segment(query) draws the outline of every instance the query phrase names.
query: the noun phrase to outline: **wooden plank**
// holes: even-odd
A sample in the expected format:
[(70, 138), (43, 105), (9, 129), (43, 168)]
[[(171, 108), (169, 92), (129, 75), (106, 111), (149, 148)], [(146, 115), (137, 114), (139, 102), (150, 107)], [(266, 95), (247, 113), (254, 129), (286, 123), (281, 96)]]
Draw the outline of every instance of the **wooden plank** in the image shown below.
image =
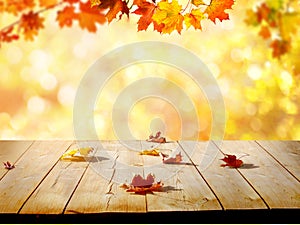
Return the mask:
[(39, 184), (66, 149), (69, 147), (72, 142), (68, 141), (35, 141), (20, 159), (17, 164), (16, 168), (12, 170), (5, 176), (3, 178), (0, 183), (0, 213), (17, 213), (27, 199)]
[[(209, 146), (210, 142), (201, 142), (185, 141), (181, 141), (180, 144), (183, 148), (189, 150), (194, 149), (189, 155), (194, 163), (202, 174), (217, 196), (225, 210), (232, 209), (266, 209), (267, 207), (263, 201), (260, 197), (241, 175), (237, 170), (220, 167), (223, 161), (219, 160), (224, 157), (224, 156), (214, 144), (210, 145)], [(204, 168), (200, 165), (207, 164), (202, 162), (206, 159), (209, 166)], [(211, 154), (212, 152), (216, 152), (216, 154)]]
[(143, 173), (143, 168), (139, 166), (133, 166), (141, 163), (141, 157), (136, 154), (136, 152), (131, 149), (140, 149), (140, 141), (135, 141), (127, 142), (127, 146), (118, 141), (102, 141), (100, 145), (104, 148), (96, 153), (98, 157), (104, 159), (90, 164), (79, 185), (66, 208), (65, 212), (66, 214), (79, 213), (91, 213), (114, 212), (146, 212), (145, 196), (141, 195), (133, 195), (120, 188), (121, 183), (130, 182), (134, 173)]
[(249, 155), (241, 159), (245, 162), (244, 166), (237, 170), (246, 178), (265, 201), (271, 209), (276, 208), (300, 208), (300, 183), (276, 161), (268, 154), (254, 141), (223, 141), (221, 150), (227, 154), (232, 154), (241, 155), (245, 154)]
[[(0, 162), (6, 162), (8, 161), (13, 164), (16, 164), (17, 161), (21, 156), (28, 148), (33, 142), (34, 141), (17, 141), (3, 140), (1, 141), (0, 142)], [(6, 170), (0, 170), (0, 181), (4, 175), (9, 171)]]
[[(207, 210), (222, 210), (221, 206), (215, 196), (189, 159), (185, 153), (178, 144), (177, 141), (160, 145), (159, 148), (163, 151), (173, 150), (174, 151), (180, 151), (183, 157), (183, 162), (186, 163), (181, 165), (175, 164), (164, 164), (161, 158), (153, 156), (144, 156), (145, 168), (144, 167), (145, 174), (153, 173), (158, 181), (161, 180), (164, 184), (162, 192), (155, 192), (152, 194), (147, 194), (147, 207), (149, 212), (168, 211), (184, 211)], [(148, 144), (144, 142), (141, 146)]]
[[(82, 161), (78, 160), (74, 161), (70, 160), (60, 160), (51, 171), (41, 184), (34, 192), (22, 208), (20, 212), (22, 214), (59, 214), (63, 213), (65, 207), (68, 201), (76, 187), (87, 167), (89, 163), (95, 160), (95, 158), (91, 156), (82, 159)], [(74, 149), (82, 147), (93, 147), (95, 153), (97, 150), (97, 142), (78, 141), (72, 145), (69, 149)]]
[(260, 145), (275, 158), (288, 170), (300, 181), (300, 142), (298, 141), (257, 141), (259, 145)]

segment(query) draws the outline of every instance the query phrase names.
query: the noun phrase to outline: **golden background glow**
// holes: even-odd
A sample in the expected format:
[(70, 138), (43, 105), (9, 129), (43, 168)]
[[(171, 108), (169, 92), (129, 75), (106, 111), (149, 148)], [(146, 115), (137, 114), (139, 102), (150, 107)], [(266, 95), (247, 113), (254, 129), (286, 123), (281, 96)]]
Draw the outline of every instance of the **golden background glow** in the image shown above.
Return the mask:
[[(150, 28), (145, 32), (137, 32), (137, 17), (131, 16), (129, 20), (124, 19), (101, 26), (96, 33), (89, 33), (77, 27), (60, 29), (55, 21), (56, 12), (45, 12), (46, 17), (45, 26), (33, 42), (18, 41), (0, 46), (0, 139), (73, 139), (73, 103), (79, 82), (88, 69), (97, 59), (115, 48), (138, 41), (153, 40), (175, 43), (193, 52), (208, 66), (218, 83), (224, 98), (226, 109), (226, 127), (224, 139), (300, 139), (299, 92), (298, 79), (282, 66), (283, 62), (273, 59), (271, 53), (264, 40), (257, 35), (258, 30), (245, 24), (246, 9), (252, 7), (256, 1), (237, 0), (232, 10), (228, 11), (231, 19), (215, 25), (211, 22), (202, 23), (203, 31), (185, 30), (181, 35), (174, 32), (170, 35), (161, 35)], [(140, 63), (121, 70), (109, 80), (99, 96), (95, 110), (94, 122), (100, 139), (116, 139), (112, 125), (111, 112), (114, 101), (120, 92), (127, 86), (137, 80), (150, 75), (168, 79), (184, 89), (196, 107), (200, 126), (198, 131), (193, 130), (193, 122), (186, 118), (180, 118), (175, 106), (159, 98), (146, 98), (133, 105), (127, 119), (133, 135), (138, 139), (146, 139), (151, 132), (161, 128), (166, 139), (180, 139), (181, 120), (191, 123), (191, 139), (207, 140), (210, 136), (211, 120), (211, 110), (205, 97), (194, 82), (180, 70), (169, 66)], [(0, 21), (0, 27), (7, 25), (11, 18), (3, 16)], [(184, 108), (184, 102), (179, 107)], [(293, 44), (298, 46), (300, 42)]]

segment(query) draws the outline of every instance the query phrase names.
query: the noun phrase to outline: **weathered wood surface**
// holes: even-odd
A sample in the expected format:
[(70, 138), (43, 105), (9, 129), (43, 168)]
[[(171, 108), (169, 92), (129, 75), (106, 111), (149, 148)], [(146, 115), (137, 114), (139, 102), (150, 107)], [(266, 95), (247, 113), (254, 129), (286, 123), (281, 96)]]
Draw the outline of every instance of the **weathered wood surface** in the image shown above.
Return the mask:
[[(115, 213), (188, 212), (202, 212), (213, 211), (242, 210), (300, 209), (300, 142), (296, 141), (223, 141), (219, 144), (213, 141), (207, 142), (177, 141), (160, 144), (142, 141), (0, 141), (0, 160), (4, 162), (9, 161), (15, 164), (15, 169), (8, 170), (3, 167), (0, 171), (0, 215), (12, 214), (19, 215), (61, 215)], [(162, 181), (164, 185), (161, 191), (144, 194), (137, 194), (129, 193), (120, 187), (122, 183), (130, 183), (132, 178), (136, 173), (146, 177), (150, 173), (154, 174), (157, 181)], [(181, 152), (183, 159), (183, 164), (163, 164), (161, 156), (150, 156), (137, 154), (143, 150), (155, 147), (167, 154), (174, 152)], [(80, 146), (89, 146), (95, 148), (92, 154), (81, 161), (63, 160), (59, 159), (66, 150)], [(235, 154), (244, 161), (244, 165), (237, 169), (225, 167), (220, 167), (224, 154)]]

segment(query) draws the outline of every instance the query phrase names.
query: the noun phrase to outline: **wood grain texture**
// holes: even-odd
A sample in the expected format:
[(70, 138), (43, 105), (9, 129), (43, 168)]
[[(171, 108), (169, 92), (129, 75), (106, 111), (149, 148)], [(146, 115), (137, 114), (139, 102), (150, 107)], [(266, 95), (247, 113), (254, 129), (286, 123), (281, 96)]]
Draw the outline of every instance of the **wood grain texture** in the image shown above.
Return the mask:
[[(206, 211), (235, 210), (242, 211), (246, 209), (300, 209), (299, 154), (299, 142), (295, 141), (224, 141), (219, 145), (215, 142), (174, 141), (162, 144), (153, 143), (144, 141), (70, 141), (57, 140), (53, 141), (0, 141), (0, 160), (15, 163), (16, 167), (9, 171), (3, 168), (0, 173), (0, 214), (20, 214), (20, 216), (27, 214), (60, 214), (128, 213), (194, 211)], [(155, 191), (146, 195), (131, 193), (120, 187), (122, 183), (130, 184), (134, 175), (139, 174), (145, 177), (150, 173), (154, 174), (156, 181), (162, 181), (164, 185), (161, 191)], [(90, 155), (81, 160), (61, 161), (60, 157), (68, 148), (87, 147), (94, 147), (95, 151)], [(180, 152), (183, 157), (183, 164), (164, 164), (160, 156), (139, 155), (142, 150), (156, 148), (160, 151), (169, 155)], [(219, 160), (225, 156), (221, 153), (228, 154), (234, 154), (244, 160), (244, 165), (237, 169), (219, 167), (224, 162)]]
[[(161, 192), (155, 192), (152, 194), (147, 194), (147, 205), (148, 211), (185, 211), (210, 210), (220, 210), (222, 209), (218, 201), (187, 156), (176, 141), (171, 143), (167, 143), (159, 145), (159, 150), (164, 151), (170, 151), (181, 152), (183, 159), (183, 164), (164, 164), (161, 159), (153, 156), (143, 156), (145, 163), (149, 167), (144, 169), (149, 171), (146, 174), (150, 172), (155, 173), (157, 179), (162, 181), (164, 185)], [(147, 144), (145, 143), (141, 145)]]
[(22, 157), (18, 162), (15, 169), (12, 170), (7, 174), (3, 178), (0, 183), (0, 212), (5, 213), (17, 213), (23, 204), (51, 169), (65, 150), (69, 147), (72, 142), (68, 141), (35, 141), (25, 153)]
[[(21, 157), (22, 153), (23, 155), (27, 149), (32, 145), (33, 141), (12, 141), (9, 140), (5, 141), (0, 141), (0, 163), (9, 161), (12, 164), (16, 164), (17, 160)], [(4, 175), (10, 171), (4, 170), (0, 170), (0, 181)]]
[(298, 141), (258, 141), (256, 142), (260, 145), (268, 152), (277, 160), (289, 171), (300, 181), (300, 142)]
[[(209, 145), (209, 142), (179, 141), (180, 145), (185, 149), (194, 149), (190, 154), (191, 160), (197, 167), (214, 192), (217, 196), (225, 210), (231, 209), (266, 209), (267, 207), (264, 203), (260, 197), (241, 175), (238, 171), (234, 169), (224, 168), (220, 166), (224, 161), (219, 160), (225, 156), (219, 151), (216, 145)], [(208, 167), (204, 168), (201, 167), (204, 159), (210, 162)], [(208, 154), (212, 152), (216, 152), (216, 154)], [(207, 148), (211, 148), (209, 152)]]
[(122, 143), (118, 141), (109, 141), (105, 142), (101, 141), (102, 151), (96, 152), (96, 157), (103, 159), (96, 163), (90, 164), (80, 183), (67, 207), (65, 212), (66, 214), (75, 213), (90, 213), (113, 212), (146, 212), (145, 196), (141, 195), (132, 195), (120, 187), (121, 183), (124, 182), (129, 183), (135, 173), (143, 173), (143, 168), (133, 165), (141, 163), (141, 158), (135, 150), (140, 148), (140, 141), (129, 141), (126, 143)]
[[(43, 214), (59, 214), (63, 213), (64, 208), (80, 180), (88, 165), (89, 161), (93, 161), (93, 157), (86, 157), (81, 160), (59, 160), (58, 162), (39, 186), (34, 192), (22, 208), (20, 212), (22, 214), (30, 214), (34, 213)], [(91, 142), (81, 141), (73, 144), (69, 149), (76, 149), (82, 147), (94, 147), (95, 151), (97, 151), (96, 144), (98, 142)]]
[(266, 202), (270, 208), (300, 208), (300, 202), (299, 193), (300, 187), (300, 183), (275, 160), (267, 153), (254, 141), (223, 141), (221, 150), (227, 154), (236, 154), (237, 156), (248, 155), (243, 158), (244, 166), (239, 169), (240, 173), (245, 177)]

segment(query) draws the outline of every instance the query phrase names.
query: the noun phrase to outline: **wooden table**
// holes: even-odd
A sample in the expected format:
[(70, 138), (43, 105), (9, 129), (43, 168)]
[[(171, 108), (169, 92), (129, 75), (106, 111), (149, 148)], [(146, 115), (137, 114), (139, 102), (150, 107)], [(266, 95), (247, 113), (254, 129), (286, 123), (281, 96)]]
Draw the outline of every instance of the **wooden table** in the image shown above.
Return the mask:
[[(155, 147), (156, 143), (141, 141), (65, 141), (61, 140), (43, 141), (0, 141), (0, 158), (1, 162), (9, 161), (15, 165), (15, 169), (7, 170), (3, 166), (0, 170), (0, 217), (2, 222), (6, 220), (10, 223), (37, 222), (76, 223), (80, 221), (87, 223), (191, 223), (270, 223), (287, 223), (300, 221), (300, 142), (296, 141), (222, 141), (221, 144), (213, 141), (205, 142), (181, 141), (170, 142), (157, 146), (162, 152), (169, 153), (174, 150), (182, 152), (184, 164), (163, 164), (161, 158), (156, 156), (140, 155), (139, 151)], [(161, 180), (164, 184), (161, 191), (144, 194), (138, 194), (130, 193), (120, 187), (121, 183), (130, 183), (135, 173), (144, 176), (152, 172), (157, 180)], [(60, 156), (69, 149), (87, 146), (94, 147), (94, 152), (83, 160), (60, 160)], [(223, 162), (224, 154), (234, 154), (242, 157), (245, 165), (238, 169), (220, 166)]]

